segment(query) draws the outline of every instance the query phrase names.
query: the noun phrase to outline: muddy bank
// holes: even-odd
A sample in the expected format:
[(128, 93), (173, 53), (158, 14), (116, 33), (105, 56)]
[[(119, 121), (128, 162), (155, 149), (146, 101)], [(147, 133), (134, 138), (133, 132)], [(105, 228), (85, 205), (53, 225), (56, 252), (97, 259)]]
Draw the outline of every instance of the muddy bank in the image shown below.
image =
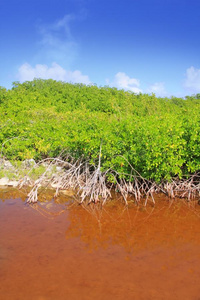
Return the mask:
[(36, 180), (45, 172), (46, 172), (43, 182), (43, 185), (45, 185), (45, 180), (49, 180), (48, 179), (53, 176), (56, 177), (56, 176), (60, 176), (63, 172), (62, 168), (58, 166), (51, 166), (49, 160), (47, 159), (41, 162), (37, 163), (36, 163), (34, 159), (28, 159), (24, 161), (17, 161), (11, 162), (7, 160), (3, 159), (0, 159), (0, 186), (8, 186), (15, 187), (20, 186), (23, 180), (24, 182), (27, 186), (33, 186)]
[(29, 205), (25, 205), (25, 195), (13, 193), (9, 190), (0, 191), (0, 277), (1, 281), (0, 290), (0, 298), (7, 300), (28, 299), (33, 300), (98, 299), (112, 300), (117, 299), (163, 299), (182, 299), (195, 300), (199, 299), (200, 289), (199, 285), (200, 241), (199, 231), (200, 225), (200, 207), (193, 202), (189, 204), (182, 200), (171, 203), (168, 199), (160, 196), (156, 197), (156, 206), (147, 205), (146, 208), (132, 205), (127, 208), (118, 202), (112, 201), (105, 205), (101, 210), (97, 210), (95, 205), (81, 207), (73, 204), (70, 197), (59, 197), (55, 200), (49, 193), (43, 201)]

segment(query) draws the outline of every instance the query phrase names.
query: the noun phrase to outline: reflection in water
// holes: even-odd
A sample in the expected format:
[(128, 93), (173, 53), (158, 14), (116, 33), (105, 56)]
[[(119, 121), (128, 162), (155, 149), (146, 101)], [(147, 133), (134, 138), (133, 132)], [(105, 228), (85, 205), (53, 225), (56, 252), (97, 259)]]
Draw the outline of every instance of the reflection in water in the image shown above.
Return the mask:
[(72, 198), (60, 197), (53, 200), (53, 192), (49, 191), (36, 205), (25, 205), (26, 194), (9, 189), (0, 191), (0, 299), (9, 300), (62, 300), (95, 299), (99, 300), (144, 299), (186, 299), (191, 300), (199, 298), (200, 292), (199, 280), (200, 276), (200, 237), (199, 233), (200, 223), (200, 207), (194, 202), (189, 204), (183, 201), (171, 202), (158, 195), (155, 207), (150, 205), (145, 208), (132, 205), (128, 208), (116, 201), (112, 201), (102, 208), (94, 205), (85, 206), (73, 205)]
[(53, 219), (61, 214), (66, 212), (67, 208), (59, 205), (58, 203), (55, 207), (55, 202), (53, 200), (50, 202), (41, 202), (33, 204), (29, 204), (30, 208), (31, 208), (36, 211), (42, 216), (48, 219)]
[[(171, 203), (166, 199), (157, 201), (156, 206), (139, 207), (133, 206), (130, 208), (126, 207), (122, 204), (115, 202), (110, 205), (100, 208), (95, 205), (86, 206), (82, 207), (78, 206), (69, 211), (69, 215), (70, 225), (66, 232), (66, 238), (68, 239), (76, 237), (80, 237), (82, 241), (86, 244), (89, 250), (94, 250), (98, 248), (106, 248), (112, 245), (117, 245), (122, 247), (129, 253), (152, 248), (158, 245), (169, 246), (177, 243), (194, 241), (199, 243), (200, 239), (197, 239), (199, 228), (197, 224), (200, 224), (200, 211), (198, 206), (190, 205), (183, 201), (175, 202)], [(192, 226), (189, 223), (194, 222)]]

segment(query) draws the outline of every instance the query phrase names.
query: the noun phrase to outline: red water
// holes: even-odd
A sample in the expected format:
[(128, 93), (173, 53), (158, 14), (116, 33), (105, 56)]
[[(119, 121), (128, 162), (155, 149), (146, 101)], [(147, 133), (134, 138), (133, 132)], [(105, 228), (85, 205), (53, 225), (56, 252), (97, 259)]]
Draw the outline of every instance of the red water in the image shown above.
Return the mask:
[(128, 209), (114, 201), (102, 210), (98, 210), (91, 206), (87, 207), (73, 206), (62, 197), (56, 201), (49, 201), (30, 206), (25, 204), (23, 195), (5, 191), (0, 191), (0, 299), (7, 300), (53, 300), (68, 299), (72, 300), (99, 299), (179, 299), (196, 300), (200, 298), (200, 206), (195, 203), (189, 205), (183, 201), (170, 203), (159, 195), (154, 208), (150, 205), (146, 208), (132, 206)]

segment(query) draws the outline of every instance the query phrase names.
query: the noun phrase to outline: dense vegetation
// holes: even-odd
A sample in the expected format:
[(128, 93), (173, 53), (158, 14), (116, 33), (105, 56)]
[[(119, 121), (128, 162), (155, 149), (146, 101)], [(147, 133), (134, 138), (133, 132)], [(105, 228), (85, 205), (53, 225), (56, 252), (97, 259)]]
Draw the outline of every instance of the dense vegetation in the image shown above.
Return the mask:
[(129, 174), (133, 173), (133, 168), (145, 178), (159, 182), (163, 180), (170, 181), (172, 177), (193, 174), (200, 170), (200, 100), (198, 95), (184, 99), (178, 98), (158, 98), (154, 95), (142, 94), (137, 95), (133, 93), (108, 87), (87, 86), (80, 84), (73, 84), (48, 80), (37, 79), (23, 84), (16, 82), (10, 91), (0, 87), (0, 133), (1, 155), (10, 160), (22, 160), (32, 158), (39, 160), (46, 157), (56, 157), (64, 149), (75, 158), (82, 157), (89, 160), (91, 164), (97, 164), (101, 145), (101, 170), (113, 169), (122, 177), (129, 178)]

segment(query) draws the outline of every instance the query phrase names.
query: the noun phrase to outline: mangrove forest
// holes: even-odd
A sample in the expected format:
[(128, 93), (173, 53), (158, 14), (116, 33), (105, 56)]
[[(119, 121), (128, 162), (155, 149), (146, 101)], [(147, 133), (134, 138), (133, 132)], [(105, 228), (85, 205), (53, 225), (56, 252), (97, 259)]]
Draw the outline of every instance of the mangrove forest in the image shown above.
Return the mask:
[[(167, 98), (160, 98), (152, 94), (136, 94), (130, 91), (120, 90), (106, 86), (100, 87), (94, 85), (72, 84), (60, 81), (37, 79), (23, 83), (14, 82), (12, 89), (0, 88), (0, 130), (1, 158), (11, 161), (21, 161), (33, 159), (37, 162), (46, 161), (54, 165), (61, 166), (64, 171), (56, 182), (58, 189), (67, 188), (73, 188), (78, 191), (81, 201), (104, 201), (111, 196), (113, 190), (122, 195), (125, 201), (130, 194), (138, 201), (143, 197), (153, 197), (154, 192), (163, 192), (171, 197), (177, 196), (191, 198), (200, 194), (200, 99), (199, 94), (182, 98), (173, 97)], [(30, 201), (34, 200), (34, 190)]]

